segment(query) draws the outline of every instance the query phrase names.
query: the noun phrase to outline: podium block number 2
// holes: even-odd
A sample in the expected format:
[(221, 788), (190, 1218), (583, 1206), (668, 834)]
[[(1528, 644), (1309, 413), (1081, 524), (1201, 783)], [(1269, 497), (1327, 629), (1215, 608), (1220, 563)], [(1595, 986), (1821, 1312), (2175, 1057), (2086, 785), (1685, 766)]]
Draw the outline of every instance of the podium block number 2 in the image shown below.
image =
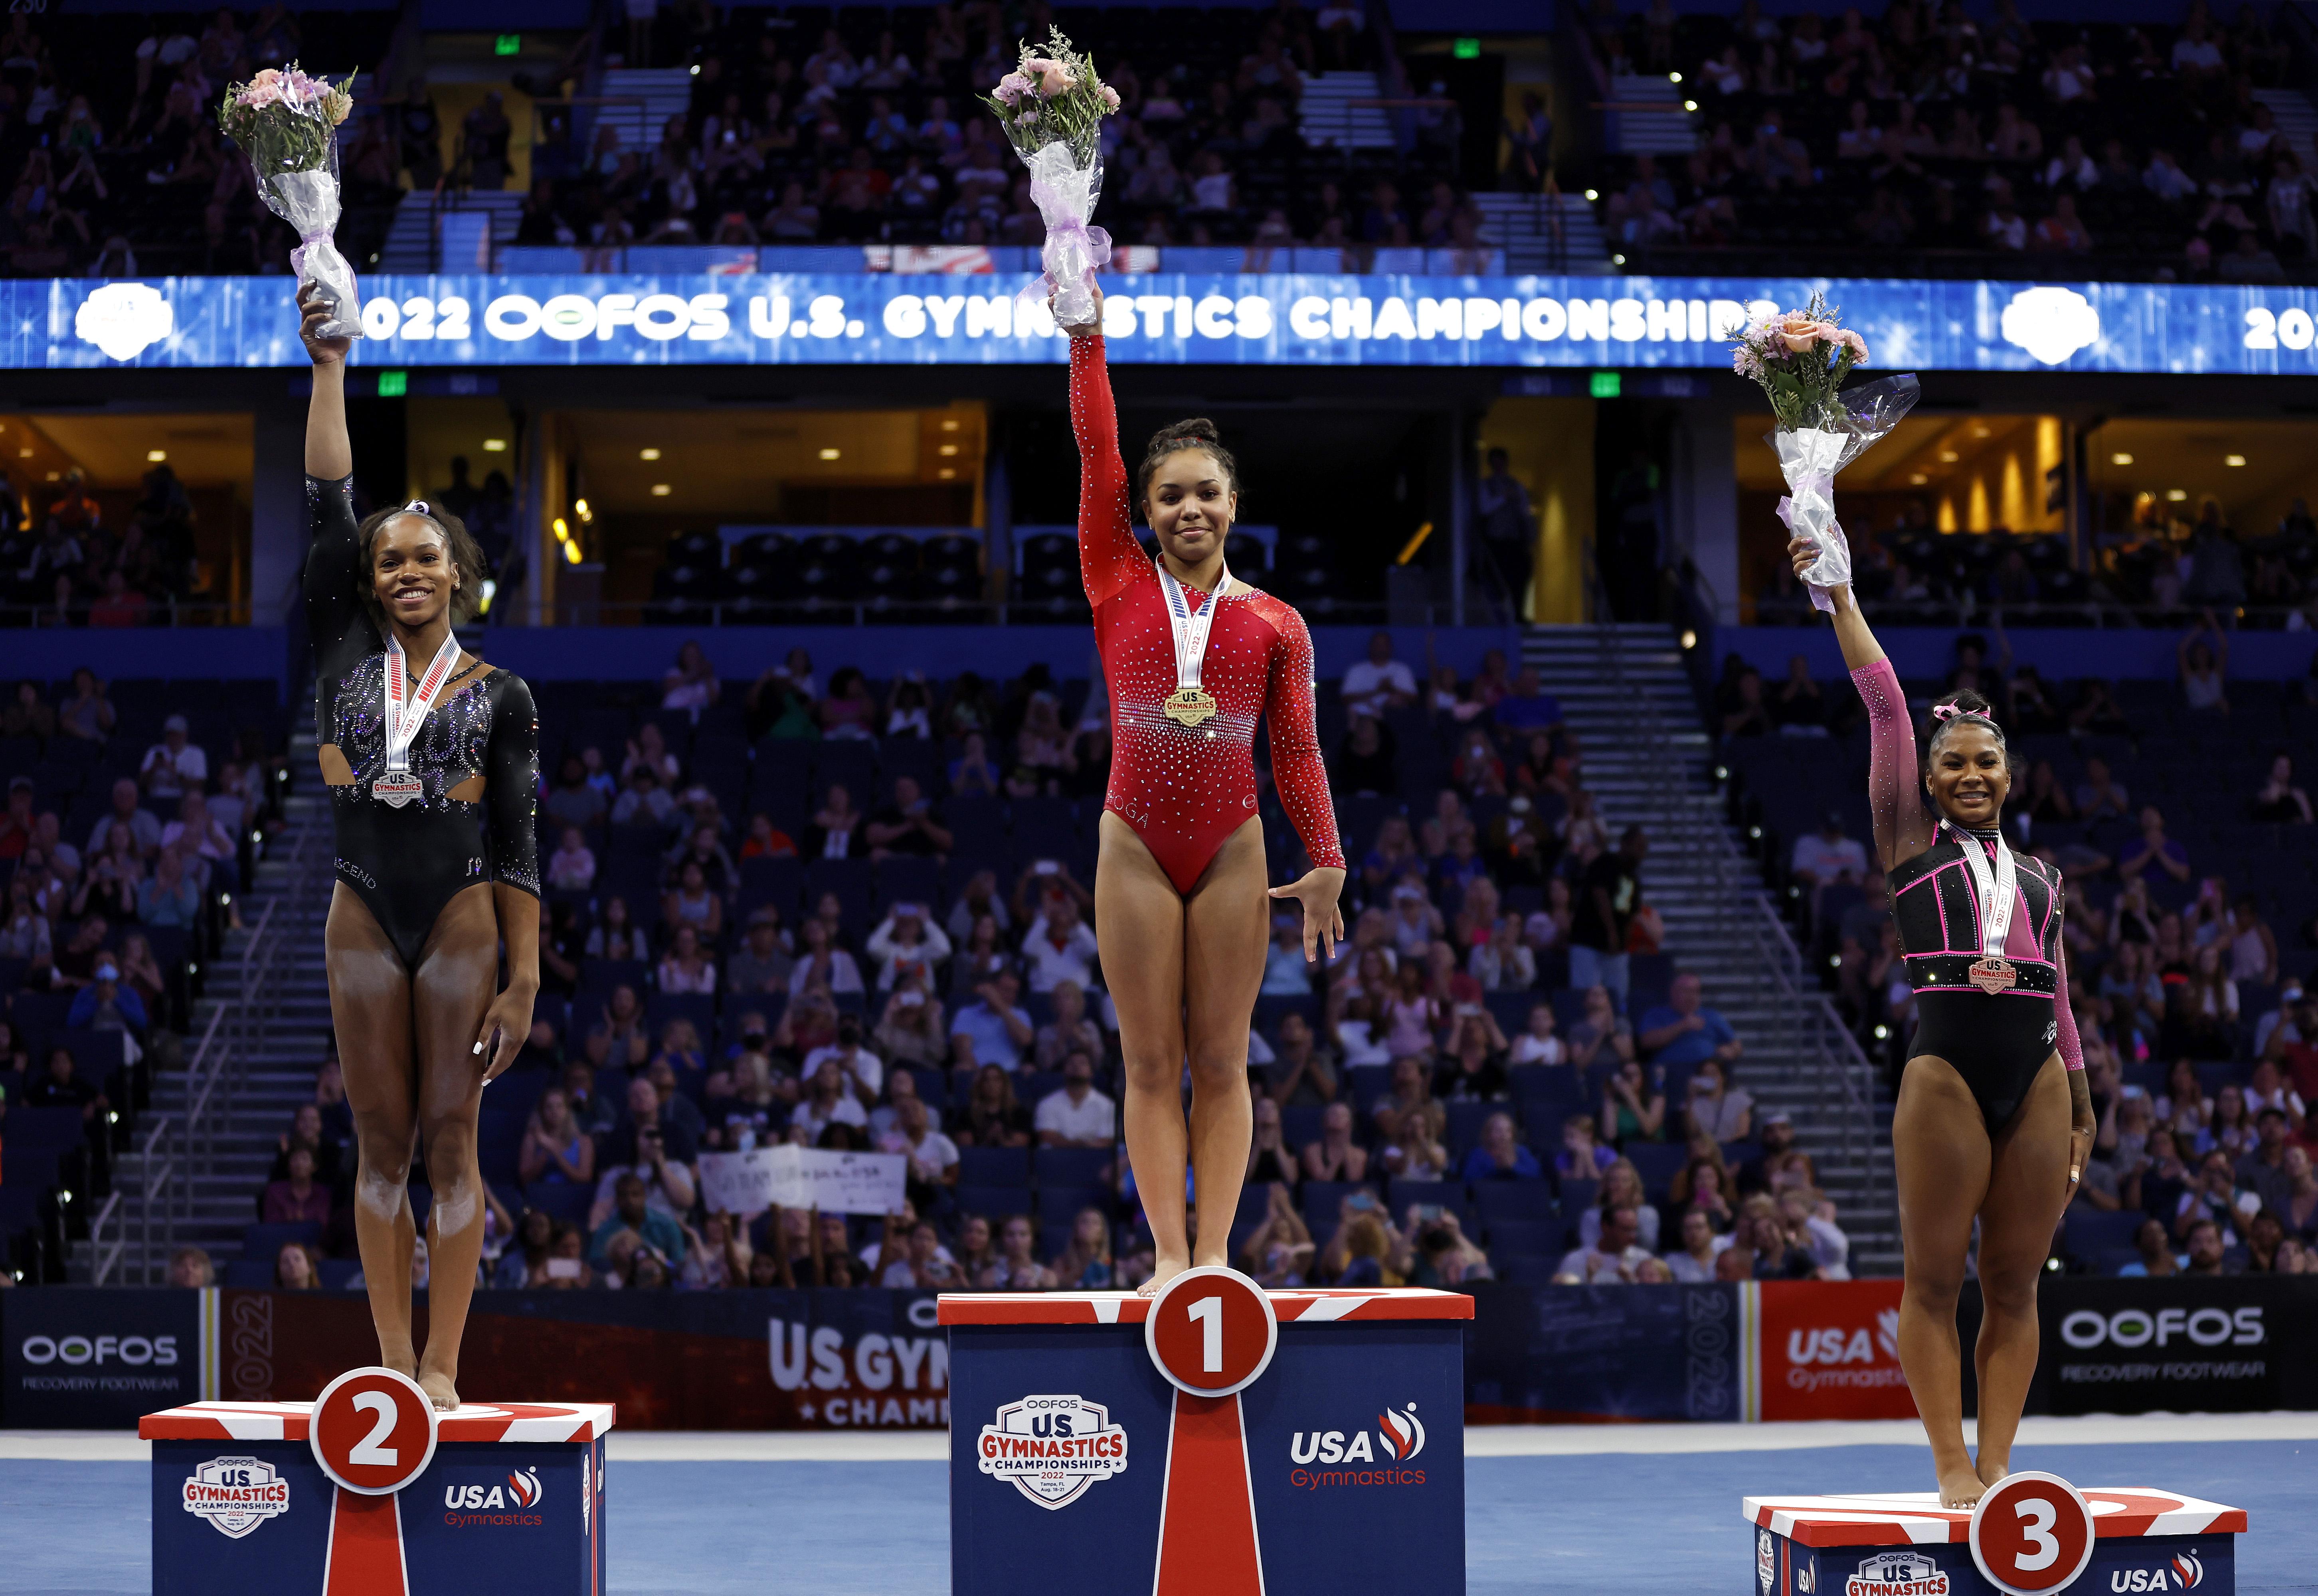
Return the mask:
[(1974, 1509), (1967, 1536), (1975, 1564), (1991, 1584), (2009, 1596), (2053, 1596), (2074, 1583), (2089, 1562), (2095, 1537), (2091, 1510), (2080, 1493), (2060, 1477), (2033, 1470), (2009, 1475), (1987, 1492)]
[(348, 1371), (327, 1385), (314, 1404), (310, 1428), (310, 1447), (320, 1468), (337, 1485), (364, 1495), (387, 1495), (402, 1489), (424, 1473), (434, 1457), (438, 1432), (436, 1411), (425, 1392), (410, 1378), (395, 1370), (374, 1367)]
[(395, 1467), (399, 1459), (398, 1449), (380, 1445), (391, 1435), (397, 1424), (398, 1410), (394, 1398), (380, 1391), (365, 1391), (354, 1395), (351, 1405), (355, 1412), (371, 1415), (376, 1420), (367, 1435), (347, 1453), (347, 1461), (352, 1465)]
[(1266, 1368), (1278, 1342), (1277, 1321), (1266, 1295), (1248, 1278), (1226, 1268), (1209, 1266), (1187, 1271), (1166, 1283), (1153, 1301), (1145, 1323), (1146, 1348), (1159, 1373), (1178, 1389), (1196, 1397), (1222, 1397), (1246, 1387)]

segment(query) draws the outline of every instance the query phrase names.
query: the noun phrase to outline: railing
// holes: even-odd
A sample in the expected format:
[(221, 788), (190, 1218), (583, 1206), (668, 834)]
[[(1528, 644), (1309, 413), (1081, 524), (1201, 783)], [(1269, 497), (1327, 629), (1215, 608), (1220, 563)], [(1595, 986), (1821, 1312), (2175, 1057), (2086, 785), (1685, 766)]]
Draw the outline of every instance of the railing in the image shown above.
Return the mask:
[[(1840, 1165), (1856, 1172), (1857, 1206), (1876, 1216), (1888, 1212), (1882, 1159), (1877, 1152), (1873, 1064), (1824, 991), (1804, 971), (1803, 959), (1760, 882), (1741, 879), (1740, 858), (1717, 809), (1685, 807), (1677, 836), (1653, 839), (1654, 845), (1670, 844), (1706, 866), (1711, 875), (1712, 939), (1718, 947), (1740, 950), (1748, 966), (1768, 979), (1775, 993), (1774, 1036), (1755, 1039), (1763, 1049), (1804, 1061), (1818, 1083), (1816, 1129), (1833, 1133)], [(1658, 768), (1672, 772), (1682, 759), (1652, 694), (1627, 675), (1622, 636), (1615, 623), (1595, 628), (1603, 669)]]
[[(93, 1284), (163, 1284), (181, 1225), (190, 1222), (195, 1210), (198, 1178), (214, 1171), (228, 1133), (223, 1123), (247, 1076), (249, 1059), (283, 1002), (278, 972), (294, 955), (302, 908), (333, 883), (329, 872), (313, 868), (328, 831), (327, 815), (305, 820), (285, 858), (283, 887), (271, 897), (242, 945), (237, 994), (217, 1004), (186, 1066), (183, 1113), (158, 1116), (141, 1145), (134, 1214), (124, 1213), (119, 1188), (89, 1228)], [(134, 1225), (139, 1260), (133, 1271), (121, 1269)], [(115, 1278), (132, 1272), (141, 1278)]]
[[(556, 625), (739, 627), (954, 625), (1088, 625), (1090, 613), (1083, 597), (1051, 604), (1042, 601), (932, 601), (859, 599), (775, 603), (758, 600), (580, 602), (561, 598), (543, 602)], [(1307, 621), (1317, 624), (1451, 624), (1453, 606), (1446, 597), (1423, 600), (1417, 614), (1409, 614), (1410, 605), (1376, 598), (1353, 601), (1298, 599), (1295, 604)]]

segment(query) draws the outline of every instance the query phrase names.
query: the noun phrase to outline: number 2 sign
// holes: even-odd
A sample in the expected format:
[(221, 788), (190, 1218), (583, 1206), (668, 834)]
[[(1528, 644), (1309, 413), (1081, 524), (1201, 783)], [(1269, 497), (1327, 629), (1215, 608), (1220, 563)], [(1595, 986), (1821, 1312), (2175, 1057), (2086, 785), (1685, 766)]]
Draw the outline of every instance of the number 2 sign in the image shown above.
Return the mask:
[(1986, 1492), (1973, 1510), (1968, 1530), (1969, 1546), (1976, 1565), (1991, 1584), (2009, 1596), (2051, 1596), (2074, 1583), (2090, 1560), (2095, 1537), (2093, 1516), (2087, 1500), (2068, 1482), (2049, 1473), (2026, 1471), (2010, 1475)]
[(429, 1398), (415, 1381), (393, 1369), (374, 1366), (348, 1371), (328, 1383), (314, 1404), (310, 1429), (310, 1447), (319, 1466), (331, 1481), (364, 1495), (386, 1495), (400, 1490), (424, 1472), (433, 1457), (437, 1439), (437, 1415)]
[(1146, 1348), (1160, 1374), (1180, 1390), (1194, 1396), (1218, 1397), (1236, 1393), (1253, 1382), (1269, 1364), (1278, 1342), (1278, 1322), (1267, 1295), (1248, 1278), (1226, 1267), (1204, 1266), (1175, 1277), (1160, 1289), (1145, 1320)]

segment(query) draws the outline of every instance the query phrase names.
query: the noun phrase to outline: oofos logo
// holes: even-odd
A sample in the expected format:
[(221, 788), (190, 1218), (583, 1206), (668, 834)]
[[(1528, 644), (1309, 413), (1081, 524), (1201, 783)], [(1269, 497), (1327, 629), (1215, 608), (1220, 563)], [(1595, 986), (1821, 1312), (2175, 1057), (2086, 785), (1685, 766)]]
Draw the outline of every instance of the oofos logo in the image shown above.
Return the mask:
[(2188, 1310), (2172, 1306), (2157, 1310), (2125, 1309), (2107, 1315), (2089, 1309), (2074, 1311), (2062, 1319), (2059, 1332), (2071, 1349), (2087, 1350), (2107, 1345), (2132, 1350), (2149, 1346), (2163, 1348), (2183, 1340), (2200, 1347), (2261, 1345), (2267, 1338), (2261, 1305), (2250, 1305), (2230, 1310), (2214, 1306)]
[(35, 1334), (21, 1341), (18, 1354), (26, 1363), (42, 1367), (60, 1362), (70, 1367), (100, 1366), (112, 1361), (133, 1366), (173, 1367), (179, 1361), (175, 1335), (149, 1338), (133, 1335), (126, 1337), (67, 1335), (58, 1339)]

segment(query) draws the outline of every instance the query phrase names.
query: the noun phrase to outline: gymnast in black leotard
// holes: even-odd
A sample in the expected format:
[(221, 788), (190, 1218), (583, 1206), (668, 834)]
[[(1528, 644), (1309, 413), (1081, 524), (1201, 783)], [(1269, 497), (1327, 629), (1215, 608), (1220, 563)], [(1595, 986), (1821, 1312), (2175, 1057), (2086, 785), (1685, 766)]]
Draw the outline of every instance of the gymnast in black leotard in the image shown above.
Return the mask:
[[(2012, 775), (2002, 731), (1976, 694), (1953, 694), (1937, 707), (1921, 763), (1901, 685), (1846, 585), (1825, 591), (1838, 642), (1871, 720), (1870, 795), (1876, 847), (1887, 880), (1918, 1023), (1899, 1088), (1891, 1130), (1905, 1269), (1897, 1335), (1900, 1361), (1931, 1445), (1942, 1505), (1969, 1507), (2005, 1474), (2040, 1348), (2035, 1292), (2060, 1216), (2076, 1190), (2096, 1128), (2071, 1006), (2061, 937), (2064, 898), (2057, 872), (2011, 854), (2000, 827)], [(1957, 1304), (1974, 1250), (1984, 1312), (1975, 1353), (1979, 1400), (1976, 1459), (1963, 1438)], [(1799, 577), (1818, 561), (1817, 543), (1799, 537), (1788, 548)]]
[[(306, 609), (318, 663), (316, 709), (320, 769), (333, 802), (336, 885), (324, 935), (332, 1013), (358, 1145), (355, 1224), (383, 1364), (416, 1377), (439, 1410), (455, 1409), (459, 1351), (483, 1241), (484, 1206), (475, 1141), (482, 1089), (526, 1042), (537, 987), (536, 711), (522, 679), (463, 653), (451, 630), (481, 594), (481, 556), (455, 516), (416, 501), (355, 523), (351, 504), (352, 454), (343, 409), (345, 340), (319, 336), (329, 306), (311, 290), (301, 293), (301, 333), (315, 368), (304, 462), (314, 539), (303, 572)], [(430, 1331), (423, 1360), (414, 1352), (411, 1294), (416, 1231), (407, 1191), (415, 1140), (435, 1198), (427, 1220)], [(499, 989), (500, 940), (506, 944), (507, 984)]]

